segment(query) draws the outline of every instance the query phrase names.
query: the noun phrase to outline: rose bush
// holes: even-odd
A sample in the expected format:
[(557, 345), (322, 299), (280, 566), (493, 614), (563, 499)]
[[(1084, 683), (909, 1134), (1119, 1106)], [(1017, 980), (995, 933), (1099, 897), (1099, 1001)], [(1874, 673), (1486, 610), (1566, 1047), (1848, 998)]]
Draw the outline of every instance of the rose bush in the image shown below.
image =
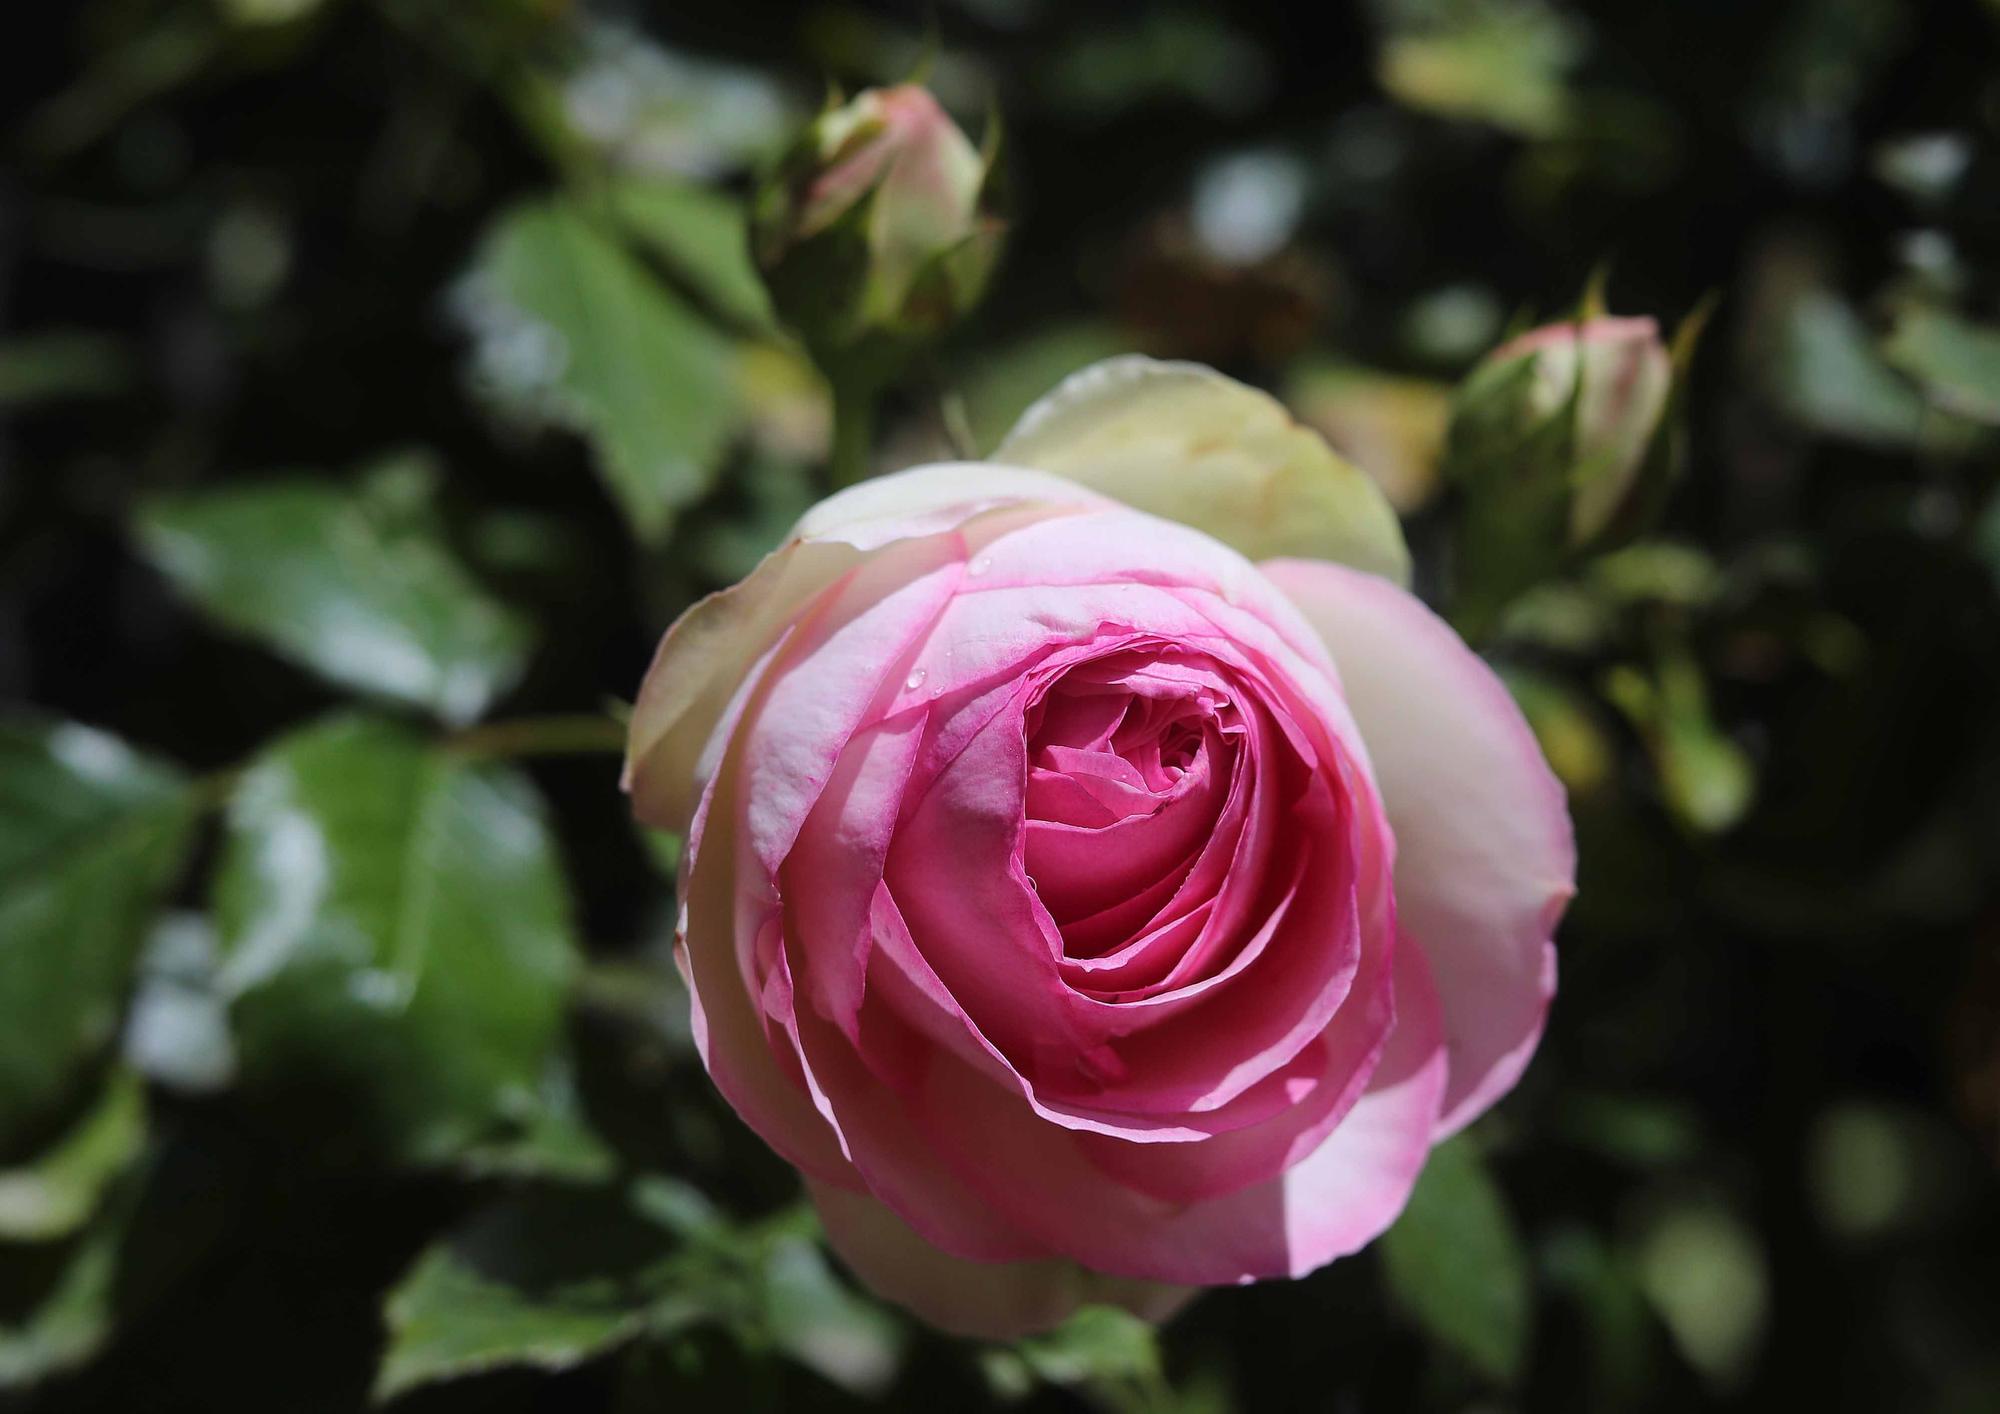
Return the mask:
[(693, 993), (698, 1044), (717, 1085), (748, 1122), (805, 1176), (834, 1246), (866, 1281), (946, 1328), (999, 1337), (1051, 1325), (1084, 1299), (1162, 1314), (1191, 1286), (1300, 1275), (1369, 1242), (1397, 1216), (1431, 1148), (1510, 1089), (1537, 1043), (1554, 986), (1552, 931), (1572, 889), (1574, 854), (1562, 793), (1502, 685), (1455, 635), (1396, 582), (1407, 566), (1396, 522), (1370, 484), (1265, 396), (1198, 368), (1122, 358), (1079, 375), (1028, 415), (990, 463), (935, 464), (864, 483), (821, 503), (747, 580), (691, 609), (662, 641), (632, 722), (626, 781), (641, 819), (686, 834), (677, 954)]

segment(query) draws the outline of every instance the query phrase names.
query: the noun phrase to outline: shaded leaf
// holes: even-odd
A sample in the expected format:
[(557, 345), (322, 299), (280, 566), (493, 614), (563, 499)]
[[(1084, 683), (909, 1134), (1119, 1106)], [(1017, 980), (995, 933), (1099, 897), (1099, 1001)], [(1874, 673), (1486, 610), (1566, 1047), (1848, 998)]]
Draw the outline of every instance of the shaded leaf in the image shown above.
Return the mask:
[(1749, 756), (1714, 719), (1709, 708), (1707, 686), (1699, 666), (1685, 650), (1663, 651), (1653, 676), (1628, 664), (1607, 671), (1600, 684), (1605, 695), (1633, 724), (1651, 755), (1665, 801), (1676, 817), (1690, 828), (1716, 834), (1735, 826), (1750, 806), (1756, 787), (1755, 768)]
[(1443, 117), (1480, 121), (1527, 138), (1550, 138), (1563, 131), (1572, 114), (1566, 76), (1586, 50), (1582, 34), (1573, 20), (1539, 3), (1472, 3), (1444, 8), (1440, 21), (1398, 30), (1387, 37), (1378, 56), (1377, 75), (1383, 87), (1405, 105)]
[(999, 350), (988, 352), (969, 366), (959, 381), (966, 423), (974, 449), (982, 455), (993, 452), (1024, 412), (1049, 390), (1071, 374), (1126, 350), (1130, 341), (1109, 324), (1076, 323), (1043, 330)]
[(113, 737), (74, 724), (18, 720), (0, 727), (0, 1143), (59, 1100), (115, 1039), (134, 962), (152, 909), (181, 864), (194, 814), (190, 794), (178, 771), (139, 755)]
[(902, 1325), (880, 1305), (862, 1296), (835, 1276), (820, 1245), (804, 1234), (783, 1234), (773, 1240), (764, 1256), (764, 1320), (774, 1344), (794, 1360), (849, 1392), (865, 1397), (881, 1395), (896, 1377), (904, 1342)]
[(384, 1312), (390, 1338), (374, 1385), (376, 1398), (385, 1401), (418, 1386), (511, 1365), (558, 1371), (580, 1364), (636, 1335), (647, 1321), (644, 1294), (633, 1284), (639, 1271), (671, 1252), (671, 1238), (612, 1199), (535, 1195), (483, 1209), (452, 1235), (428, 1248), (388, 1296)]
[(1638, 1280), (1683, 1354), (1721, 1389), (1733, 1388), (1747, 1375), (1764, 1332), (1769, 1303), (1769, 1281), (1764, 1253), (1756, 1236), (1726, 1206), (1702, 1199), (1678, 1203), (1652, 1216), (1637, 1244)]
[(1939, 406), (1953, 413), (1991, 425), (2000, 425), (2000, 329), (1966, 320), (1940, 309), (1920, 307), (1909, 310), (1898, 320), (1882, 351), (1889, 363), (1919, 383)]
[(29, 1164), (0, 1171), (0, 1241), (39, 1242), (65, 1237), (94, 1215), (108, 1186), (136, 1157), (145, 1141), (145, 1096), (138, 1076), (123, 1070), (114, 1073), (97, 1101), (71, 1129)]
[(1831, 293), (1811, 290), (1783, 312), (1777, 334), (1776, 356), (1768, 369), (1774, 393), (1786, 412), (1808, 430), (1866, 443), (1899, 448), (1915, 445), (1923, 439), (1926, 410), (1922, 397), (1882, 362), (1866, 327), (1850, 307)]
[(107, 396), (123, 391), (132, 378), (132, 361), (129, 351), (117, 338), (85, 330), (55, 328), (0, 341), (0, 408), (18, 409), (56, 401)]
[(100, 1351), (112, 1335), (118, 1252), (126, 1224), (121, 1220), (99, 1224), (87, 1232), (69, 1256), (52, 1288), (35, 1308), (17, 1321), (0, 1323), (0, 1389), (19, 1388), (84, 1365)]
[(215, 909), (233, 1025), (246, 1078), (325, 1084), (375, 1126), (380, 1139), (411, 1159), (438, 1160), (493, 1132), (501, 1119), (529, 1114), (557, 1035), (576, 950), (564, 880), (539, 799), (518, 772), (453, 756), (394, 726), (365, 719), (338, 719), (303, 730), (267, 751), (244, 776), (230, 805), (228, 837), (215, 887)]
[(519, 676), (530, 642), (529, 626), (476, 583), (421, 518), (394, 512), (389, 495), (357, 495), (320, 481), (286, 479), (156, 500), (141, 512), (137, 526), (141, 543), (155, 565), (218, 622), (345, 686), (431, 709), (449, 721), (471, 720)]
[(1435, 1340), (1453, 1349), (1489, 1379), (1508, 1384), (1520, 1375), (1525, 1359), (1532, 1320), (1532, 1282), (1526, 1256), (1501, 1192), (1490, 1177), (1474, 1143), (1461, 1136), (1434, 1149), (1402, 1216), (1380, 1241), (1385, 1271), (1394, 1295)]
[(686, 181), (631, 176), (615, 179), (606, 194), (612, 209), (626, 229), (683, 279), (717, 311), (754, 330), (769, 331), (776, 326), (764, 285), (751, 259), (747, 216), (741, 202), (724, 193)]
[(559, 198), (519, 206), (499, 219), (482, 242), (471, 278), (460, 288), (455, 306), (475, 337), (473, 381), (504, 410), (531, 422), (563, 425), (587, 437), (606, 482), (635, 532), (648, 541), (664, 535), (677, 511), (706, 493), (738, 423), (732, 345), (582, 211)]
[(835, 1278), (816, 1242), (816, 1223), (804, 1207), (787, 1209), (752, 1225), (736, 1225), (699, 1191), (677, 1180), (649, 1175), (623, 1191), (538, 1190), (490, 1205), (425, 1252), (388, 1298), (389, 1346), (376, 1383), (379, 1399), (425, 1384), (507, 1366), (557, 1370), (583, 1363), (636, 1336), (666, 1337), (697, 1323), (713, 1323), (733, 1331), (749, 1350), (775, 1348), (853, 1393), (879, 1393), (895, 1375), (904, 1339), (897, 1319)]

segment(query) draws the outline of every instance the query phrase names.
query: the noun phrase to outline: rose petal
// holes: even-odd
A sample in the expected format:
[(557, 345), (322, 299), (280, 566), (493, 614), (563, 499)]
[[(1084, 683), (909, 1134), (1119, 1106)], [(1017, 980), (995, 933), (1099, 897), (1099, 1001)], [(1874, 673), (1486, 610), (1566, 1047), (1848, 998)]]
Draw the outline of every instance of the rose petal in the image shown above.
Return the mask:
[(1322, 555), (1407, 583), (1410, 563), (1396, 516), (1372, 480), (1334, 453), (1317, 433), (1302, 426), (1271, 396), (1194, 363), (1162, 363), (1136, 355), (1103, 361), (1070, 377), (1024, 415), (994, 454), (997, 462), (1052, 471), (1147, 512), (1204, 530), (1254, 559), (1284, 555)]
[(1140, 1280), (1209, 1285), (1303, 1274), (1371, 1242), (1400, 1212), (1430, 1149), (1447, 1072), (1435, 996), (1421, 948), (1406, 943), (1395, 950), (1395, 1025), (1368, 1088), (1323, 1144), (1280, 1177), (1208, 1200), (1180, 1204), (1141, 1194), (1111, 1178), (1085, 1155), (1075, 1136), (1044, 1122), (1022, 1103), (965, 1066), (940, 1058), (916, 1104), (919, 1119), (964, 1182), (1010, 1222), (1057, 1251), (1096, 1270)]
[(1575, 848), (1563, 792), (1505, 686), (1447, 625), (1409, 594), (1377, 578), (1325, 563), (1280, 560), (1263, 567), (1325, 637), (1373, 760), (1384, 807), (1397, 838), (1395, 877), (1401, 928), (1426, 948), (1436, 973), (1452, 1067), (1439, 1136), (1461, 1128), (1513, 1087), (1538, 1042), (1556, 981), (1552, 932), (1574, 890)]
[(922, 1240), (888, 1208), (868, 1196), (808, 1181), (808, 1189), (822, 1220), (830, 1244), (854, 1273), (877, 1294), (907, 1308), (935, 1326), (958, 1335), (996, 1341), (1015, 1340), (1057, 1326), (1083, 1304), (1112, 1304), (1156, 1323), (1168, 1319), (1196, 1294), (1189, 1288), (1111, 1278), (1060, 1260), (989, 1263), (951, 1257)]

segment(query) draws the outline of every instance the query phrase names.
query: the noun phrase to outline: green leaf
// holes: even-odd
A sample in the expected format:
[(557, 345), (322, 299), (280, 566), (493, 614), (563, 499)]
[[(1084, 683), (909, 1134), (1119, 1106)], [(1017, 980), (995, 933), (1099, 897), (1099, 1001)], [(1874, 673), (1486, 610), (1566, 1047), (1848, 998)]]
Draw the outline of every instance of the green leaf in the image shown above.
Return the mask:
[(669, 1234), (635, 1214), (619, 1200), (588, 1195), (537, 1194), (490, 1206), (423, 1254), (390, 1294), (384, 1310), (390, 1339), (374, 1386), (376, 1399), (385, 1401), (418, 1386), (499, 1368), (523, 1366), (552, 1371), (574, 1367), (629, 1339), (647, 1325), (647, 1298), (638, 1281), (645, 1269), (669, 1256), (675, 1243)]
[(1533, 1292), (1528, 1261), (1503, 1198), (1471, 1140), (1461, 1136), (1434, 1149), (1402, 1216), (1383, 1238), (1381, 1247), (1387, 1279), (1398, 1300), (1435, 1340), (1461, 1354), (1478, 1372), (1499, 1383), (1512, 1383), (1521, 1373), (1530, 1336)]
[(1092, 364), (1116, 355), (1127, 347), (1127, 340), (1114, 326), (1091, 323), (1076, 323), (1045, 329), (998, 350), (987, 352), (967, 367), (960, 381), (966, 424), (974, 448), (983, 455), (997, 447), (1014, 423), (1046, 392), (1068, 376)]
[(20, 409), (58, 401), (108, 396), (122, 392), (132, 379), (132, 360), (128, 349), (115, 337), (78, 329), (49, 329), (0, 341), (0, 408)]
[(111, 1337), (119, 1249), (127, 1224), (123, 1214), (113, 1221), (96, 1224), (84, 1234), (44, 1298), (20, 1320), (0, 1322), (0, 1390), (19, 1388), (81, 1366), (97, 1354)]
[(885, 1393), (897, 1373), (904, 1341), (902, 1325), (881, 1306), (861, 1296), (835, 1276), (819, 1244), (802, 1234), (782, 1234), (773, 1239), (763, 1261), (765, 1321), (774, 1344), (791, 1358), (851, 1393), (873, 1398)]
[(142, 509), (136, 528), (148, 557), (173, 583), (220, 623), (347, 687), (431, 709), (450, 722), (470, 721), (519, 676), (531, 640), (529, 627), (470, 578), (422, 518), (387, 504), (389, 496), (356, 494), (318, 480), (279, 479), (159, 500)]
[(564, 879), (539, 799), (518, 772), (448, 754), (391, 725), (366, 719), (339, 719), (306, 729), (270, 749), (246, 772), (235, 793), (214, 897), (226, 993), (246, 1079), (327, 1085), (394, 1151), (418, 1161), (439, 1161), (492, 1134), (503, 1118), (529, 1116), (558, 1034), (576, 951)]
[(48, 1150), (26, 1165), (0, 1171), (0, 1241), (41, 1242), (65, 1237), (79, 1228), (96, 1213), (108, 1185), (136, 1158), (145, 1141), (145, 1099), (143, 1086), (134, 1072), (115, 1071), (95, 1105)]
[(1750, 1373), (1769, 1318), (1770, 1282), (1766, 1257), (1757, 1234), (1723, 1203), (1699, 1198), (1681, 1200), (1650, 1216), (1638, 1240), (1636, 1253), (1639, 1282), (1684, 1356), (1722, 1391), (1737, 1388)]
[(520, 206), (501, 217), (482, 242), (471, 279), (461, 287), (456, 307), (475, 337), (473, 382), (503, 410), (530, 422), (567, 426), (590, 441), (602, 475), (636, 533), (650, 542), (662, 538), (679, 509), (700, 498), (713, 484), (718, 464), (740, 421), (733, 372), (735, 348), (582, 211), (560, 198)]
[(0, 725), (0, 1144), (10, 1141), (17, 1127), (46, 1115), (114, 1041), (132, 969), (151, 911), (181, 865), (194, 814), (189, 792), (179, 772), (137, 754), (111, 736), (69, 723), (17, 721)]
[(1383, 87), (1404, 105), (1445, 118), (1480, 121), (1527, 138), (1551, 138), (1565, 130), (1573, 116), (1567, 76), (1586, 50), (1583, 34), (1573, 20), (1538, 3), (1472, 4), (1447, 8), (1444, 21), (1393, 33), (1385, 39), (1378, 59), (1377, 76)]
[(1607, 698), (1632, 722), (1651, 754), (1665, 802), (1683, 824), (1703, 833), (1720, 833), (1734, 826), (1748, 810), (1756, 790), (1756, 770), (1751, 758), (1712, 717), (1701, 667), (1684, 647), (1663, 647), (1652, 676), (1627, 663), (1606, 671), (1599, 685)]
[(904, 1340), (901, 1322), (836, 1279), (816, 1242), (816, 1221), (801, 1205), (748, 1225), (736, 1225), (699, 1191), (678, 1180), (648, 1175), (624, 1190), (535, 1190), (493, 1203), (425, 1252), (388, 1298), (385, 1315), (390, 1338), (375, 1390), (381, 1400), (422, 1385), (507, 1366), (563, 1370), (597, 1357), (635, 1336), (670, 1337), (697, 1323), (715, 1323), (733, 1332), (752, 1356), (774, 1348), (854, 1393), (878, 1394), (894, 1379)]
[(1939, 406), (1951, 412), (1990, 425), (2000, 425), (2000, 328), (1975, 323), (1939, 309), (1919, 307), (1907, 311), (1897, 322), (1882, 351), (1889, 363), (1916, 381)]
[(776, 328), (765, 286), (750, 258), (747, 214), (739, 200), (718, 191), (688, 182), (658, 177), (627, 176), (614, 180), (607, 192), (611, 207), (628, 232), (654, 253), (717, 311), (754, 331), (769, 332)]
[(517, 1132), (472, 1146), (458, 1157), (458, 1168), (477, 1177), (499, 1176), (585, 1184), (601, 1183), (611, 1178), (617, 1170), (617, 1155), (589, 1124), (576, 1089), (575, 1077), (565, 1065), (553, 1065), (532, 1105), (512, 1111)]
[(1920, 394), (1882, 362), (1865, 325), (1849, 306), (1832, 293), (1812, 290), (1796, 300), (1781, 316), (1776, 353), (1767, 370), (1778, 402), (1791, 417), (1811, 431), (1883, 447), (1906, 448), (1924, 440), (1926, 409)]

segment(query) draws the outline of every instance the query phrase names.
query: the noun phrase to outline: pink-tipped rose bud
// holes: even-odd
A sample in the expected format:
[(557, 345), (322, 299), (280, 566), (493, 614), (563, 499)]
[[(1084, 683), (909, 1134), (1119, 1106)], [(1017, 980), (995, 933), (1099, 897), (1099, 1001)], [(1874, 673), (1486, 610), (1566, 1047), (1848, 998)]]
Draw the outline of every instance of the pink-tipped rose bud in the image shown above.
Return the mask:
[(759, 196), (753, 234), (756, 255), (780, 313), (819, 355), (845, 355), (867, 342), (892, 353), (940, 334), (978, 302), (998, 252), (1003, 225), (983, 207), (990, 164), (928, 92), (914, 84), (865, 91), (847, 103), (828, 107), (808, 126)]
[(1636, 534), (1655, 511), (1673, 470), (1671, 410), (1676, 386), (1676, 363), (1652, 318), (1598, 315), (1536, 328), (1494, 349), (1465, 379), (1455, 401), (1444, 465), (1445, 475), (1461, 492), (1457, 565), (1461, 599), (1475, 621), (1561, 567), (1576, 553), (1606, 548)]
[(1638, 475), (1664, 422), (1673, 378), (1672, 361), (1654, 318), (1605, 316), (1584, 321), (1543, 326), (1508, 342), (1488, 357), (1487, 364), (1505, 373), (1510, 366), (1525, 364), (1530, 373), (1522, 392), (1522, 415), (1529, 423), (1569, 417), (1574, 399), (1574, 433), (1570, 461), (1570, 537), (1573, 544), (1586, 544), (1606, 528)]

